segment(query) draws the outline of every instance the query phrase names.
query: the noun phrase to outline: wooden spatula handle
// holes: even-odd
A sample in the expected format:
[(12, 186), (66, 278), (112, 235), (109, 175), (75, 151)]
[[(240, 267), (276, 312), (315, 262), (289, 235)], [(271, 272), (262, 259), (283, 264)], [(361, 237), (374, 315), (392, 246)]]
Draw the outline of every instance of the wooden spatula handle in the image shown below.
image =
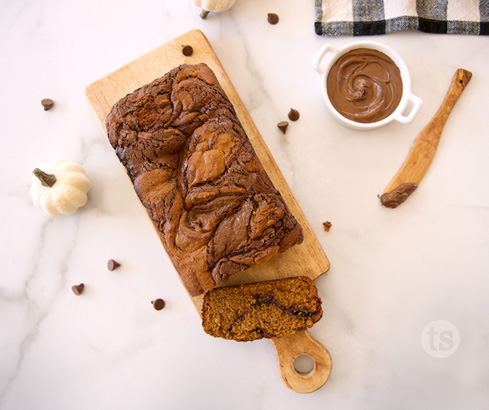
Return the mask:
[[(282, 379), (287, 386), (294, 391), (300, 393), (310, 393), (315, 391), (324, 385), (328, 379), (330, 375), (332, 367), (332, 359), (327, 349), (306, 331), (302, 331), (288, 337), (271, 339), (276, 352), (280, 374)], [(294, 366), (295, 359), (302, 355), (306, 355), (311, 357), (314, 361), (314, 366), (311, 372), (305, 374), (297, 371)]]

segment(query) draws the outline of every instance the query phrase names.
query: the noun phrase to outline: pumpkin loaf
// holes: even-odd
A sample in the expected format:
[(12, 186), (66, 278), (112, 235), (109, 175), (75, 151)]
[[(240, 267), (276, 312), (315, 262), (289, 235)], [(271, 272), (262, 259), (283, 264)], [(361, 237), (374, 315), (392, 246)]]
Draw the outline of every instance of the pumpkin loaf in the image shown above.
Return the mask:
[(109, 140), (130, 179), (183, 283), (191, 295), (195, 296), (222, 284), (232, 275), (271, 258), (303, 240), (302, 229), (286, 205), (282, 197), (269, 178), (258, 158), (242, 126), (230, 101), (219, 84), (213, 72), (204, 64), (179, 66), (160, 78), (128, 95), (115, 104), (105, 120)]
[(240, 341), (251, 341), (263, 338), (272, 338), (289, 336), (299, 331), (305, 330), (321, 319), (322, 315), (321, 300), (318, 296), (317, 290), (313, 281), (305, 276), (289, 278), (241, 285), (217, 288), (208, 292), (204, 296), (202, 312), (202, 323), (205, 332), (211, 336)]

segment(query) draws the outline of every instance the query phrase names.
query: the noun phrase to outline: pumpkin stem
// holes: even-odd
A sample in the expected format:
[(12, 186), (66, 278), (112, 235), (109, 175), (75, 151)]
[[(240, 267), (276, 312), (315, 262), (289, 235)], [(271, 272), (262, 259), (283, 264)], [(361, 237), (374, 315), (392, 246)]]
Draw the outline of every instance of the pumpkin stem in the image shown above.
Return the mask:
[(35, 168), (32, 172), (41, 182), (42, 185), (47, 187), (51, 187), (55, 184), (57, 180), (55, 175), (46, 173), (38, 168)]
[(202, 9), (202, 13), (201, 11), (200, 16), (202, 19), (206, 19), (206, 18), (210, 11), (208, 11), (204, 9)]

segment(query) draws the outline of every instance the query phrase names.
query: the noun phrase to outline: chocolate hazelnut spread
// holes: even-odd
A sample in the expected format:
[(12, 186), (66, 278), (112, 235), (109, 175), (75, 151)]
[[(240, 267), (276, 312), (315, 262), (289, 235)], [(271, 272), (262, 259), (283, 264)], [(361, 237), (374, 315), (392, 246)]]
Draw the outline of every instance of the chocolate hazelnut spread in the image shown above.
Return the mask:
[(395, 111), (401, 99), (403, 90), (401, 74), (399, 69), (392, 59), (378, 50), (365, 48), (358, 48), (350, 51), (341, 56), (332, 66), (327, 77), (327, 87), (329, 99), (336, 110), (345, 117), (356, 122), (365, 123), (371, 123), (379, 121), (387, 117)]
[(413, 182), (407, 182), (409, 183), (404, 183), (395, 188), (394, 190), (388, 193), (384, 193), (384, 194), (380, 196), (381, 205), (390, 208), (395, 208), (404, 202), (417, 188), (419, 185)]

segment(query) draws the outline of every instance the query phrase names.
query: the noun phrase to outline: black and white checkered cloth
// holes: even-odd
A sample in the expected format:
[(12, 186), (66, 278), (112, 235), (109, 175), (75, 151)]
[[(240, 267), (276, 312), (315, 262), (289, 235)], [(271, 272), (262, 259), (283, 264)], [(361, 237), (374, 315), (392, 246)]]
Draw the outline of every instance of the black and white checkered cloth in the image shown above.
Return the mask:
[(482, 35), (489, 35), (489, 0), (314, 0), (316, 16), (315, 28), (317, 35), (336, 36), (353, 36), (376, 35), (408, 30), (416, 30), (429, 33)]

